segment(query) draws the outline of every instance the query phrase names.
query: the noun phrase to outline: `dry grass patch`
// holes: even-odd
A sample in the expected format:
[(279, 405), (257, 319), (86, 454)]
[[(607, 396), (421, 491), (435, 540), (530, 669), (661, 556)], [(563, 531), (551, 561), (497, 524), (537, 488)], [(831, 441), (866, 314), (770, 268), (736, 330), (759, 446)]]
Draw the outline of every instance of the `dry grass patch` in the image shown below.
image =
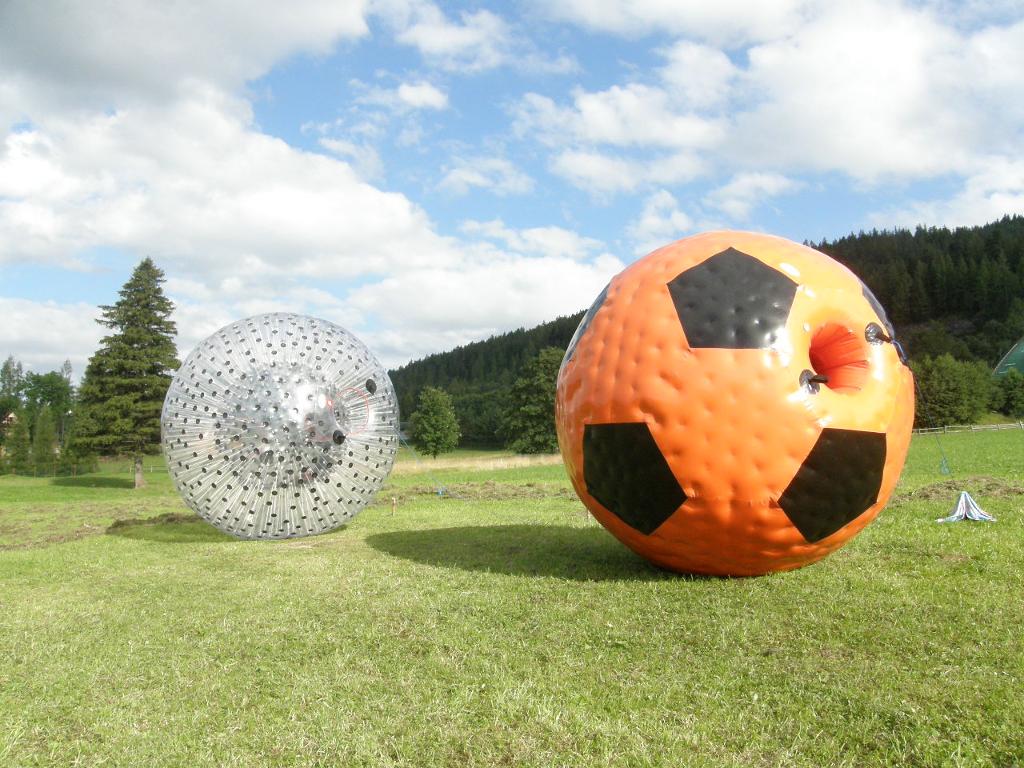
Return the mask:
[(526, 467), (558, 465), (562, 463), (561, 455), (519, 455), (510, 454), (497, 457), (480, 456), (470, 457), (461, 457), (423, 458), (403, 461), (396, 464), (392, 474), (401, 475), (432, 472), (441, 470), (466, 469), (483, 472)]

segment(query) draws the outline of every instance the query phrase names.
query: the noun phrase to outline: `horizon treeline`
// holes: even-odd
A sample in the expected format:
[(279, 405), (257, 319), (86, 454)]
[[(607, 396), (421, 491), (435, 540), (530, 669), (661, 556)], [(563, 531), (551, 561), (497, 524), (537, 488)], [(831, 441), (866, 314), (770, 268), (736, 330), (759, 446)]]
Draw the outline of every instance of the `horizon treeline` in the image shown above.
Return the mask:
[[(982, 226), (954, 228), (924, 227), (908, 230), (858, 232), (838, 239), (806, 243), (847, 265), (871, 288), (887, 311), (909, 356), (917, 362), (948, 355), (959, 361), (981, 364), (991, 369), (1024, 333), (1024, 216), (1013, 215)], [(405, 419), (413, 412), (420, 391), (426, 386), (442, 388), (450, 394), (462, 431), (462, 445), (493, 446), (508, 441), (502, 433), (502, 418), (511, 388), (525, 365), (545, 347), (566, 348), (583, 314), (582, 310), (528, 329), (521, 328), (416, 360), (389, 372)]]

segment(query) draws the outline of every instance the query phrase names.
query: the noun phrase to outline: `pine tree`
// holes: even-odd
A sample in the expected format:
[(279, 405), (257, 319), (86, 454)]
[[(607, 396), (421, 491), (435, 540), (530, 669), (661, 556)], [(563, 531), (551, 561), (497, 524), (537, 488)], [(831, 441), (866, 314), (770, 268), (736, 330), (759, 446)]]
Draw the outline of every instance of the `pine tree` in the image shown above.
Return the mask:
[(172, 372), (179, 364), (173, 338), (176, 328), (171, 318), (173, 304), (164, 296), (161, 285), (164, 281), (163, 272), (147, 257), (137, 266), (129, 280), (119, 292), (120, 300), (112, 306), (101, 306), (103, 317), (98, 322), (114, 332), (101, 340), (100, 347), (89, 360), (79, 392), (79, 408), (76, 414), (79, 443), (88, 451), (107, 455), (126, 454), (135, 458), (135, 488), (143, 486), (142, 454), (156, 452), (160, 443), (160, 414)]
[(556, 382), (564, 351), (553, 347), (546, 347), (526, 364), (519, 379), (514, 383), (509, 394), (503, 427), (507, 447), (518, 453), (552, 453), (558, 450), (555, 422), (555, 396)]
[(418, 408), (411, 418), (414, 445), (435, 458), (441, 453), (449, 452), (456, 447), (461, 434), (450, 396), (443, 390), (433, 387), (425, 387), (420, 394)]
[(928, 283), (927, 266), (923, 261), (919, 261), (914, 265), (910, 286), (909, 300), (911, 320), (924, 321), (930, 317), (931, 311)]
[(14, 413), (14, 419), (5, 446), (5, 451), (9, 469), (15, 474), (25, 475), (31, 474), (32, 468), (29, 433), (27, 419), (21, 411)]
[(56, 431), (52, 409), (44, 406), (40, 411), (36, 418), (31, 447), (31, 461), (36, 475), (46, 475), (52, 473), (55, 460), (55, 451), (57, 442)]

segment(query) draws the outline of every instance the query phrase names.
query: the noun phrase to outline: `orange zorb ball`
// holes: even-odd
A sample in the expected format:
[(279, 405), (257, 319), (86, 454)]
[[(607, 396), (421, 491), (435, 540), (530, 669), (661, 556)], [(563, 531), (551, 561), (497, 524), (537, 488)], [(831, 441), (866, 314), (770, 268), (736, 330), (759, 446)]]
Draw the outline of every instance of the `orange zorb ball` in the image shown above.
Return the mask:
[(567, 350), (557, 381), (556, 419), (560, 449), (575, 490), (594, 516), (625, 545), (658, 565), (677, 571), (723, 575), (755, 575), (805, 566), (836, 550), (868, 524), (887, 502), (904, 463), (913, 424), (913, 380), (885, 313), (867, 287), (848, 269), (818, 251), (780, 238), (742, 232), (714, 232), (690, 237), (652, 252), (615, 277), (586, 313)]

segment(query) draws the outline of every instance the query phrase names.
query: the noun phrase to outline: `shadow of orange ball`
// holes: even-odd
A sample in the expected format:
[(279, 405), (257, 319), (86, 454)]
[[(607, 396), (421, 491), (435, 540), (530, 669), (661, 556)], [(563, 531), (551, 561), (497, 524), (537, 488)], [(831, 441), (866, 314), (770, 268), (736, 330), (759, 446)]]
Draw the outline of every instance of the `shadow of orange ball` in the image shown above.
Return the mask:
[(820, 252), (781, 238), (743, 232), (714, 232), (690, 237), (655, 251), (615, 276), (584, 317), (565, 355), (558, 378), (556, 420), (561, 452), (576, 492), (597, 520), (629, 548), (662, 567), (678, 571), (722, 575), (754, 575), (806, 566), (840, 547), (872, 520), (888, 500), (904, 463), (913, 424), (913, 379), (882, 306), (850, 270)]

